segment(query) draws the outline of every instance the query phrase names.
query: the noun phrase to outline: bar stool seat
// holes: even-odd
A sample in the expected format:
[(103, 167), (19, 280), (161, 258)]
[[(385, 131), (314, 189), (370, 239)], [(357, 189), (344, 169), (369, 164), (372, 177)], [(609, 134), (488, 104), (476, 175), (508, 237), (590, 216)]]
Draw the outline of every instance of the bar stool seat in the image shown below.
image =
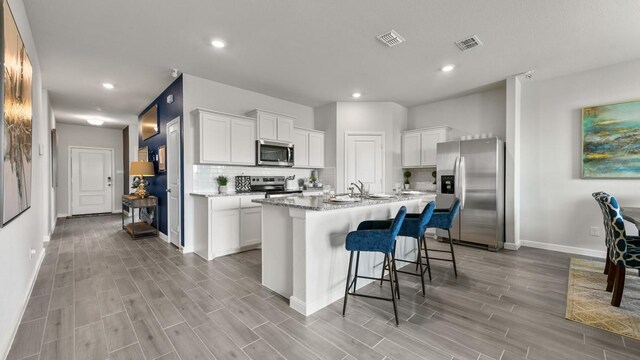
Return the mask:
[[(389, 279), (391, 291), (391, 298), (378, 297), (370, 295), (356, 293), (357, 287), (357, 279), (362, 278), (374, 280), (378, 280), (379, 278), (358, 275), (358, 270), (360, 255), (360, 251), (369, 252), (376, 252), (385, 254), (385, 259), (383, 264), (383, 268), (392, 263), (390, 261), (394, 247), (395, 239), (404, 221), (407, 209), (403, 205), (399, 210), (394, 220), (385, 228), (375, 228), (380, 225), (380, 221), (365, 221), (358, 225), (358, 230), (347, 233), (345, 246), (346, 250), (350, 251), (350, 255), (348, 271), (346, 282), (343, 309), (343, 317), (345, 314), (349, 295), (385, 300), (393, 302), (394, 312), (397, 326), (399, 324), (396, 299), (394, 292), (398, 291), (397, 282), (394, 283), (394, 276), (397, 277), (394, 273), (394, 266), (389, 266)], [(356, 253), (356, 260), (355, 273), (352, 281), (351, 276), (354, 253)], [(349, 291), (353, 288), (352, 292)]]

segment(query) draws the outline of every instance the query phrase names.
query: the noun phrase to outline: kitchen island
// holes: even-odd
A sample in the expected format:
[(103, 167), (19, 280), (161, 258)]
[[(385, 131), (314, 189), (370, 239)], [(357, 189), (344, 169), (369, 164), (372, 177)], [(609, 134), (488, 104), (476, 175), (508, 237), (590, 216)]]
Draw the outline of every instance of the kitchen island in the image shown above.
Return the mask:
[[(419, 212), (422, 195), (394, 197), (382, 200), (364, 199), (347, 203), (327, 203), (322, 196), (295, 196), (283, 198), (259, 199), (251, 200), (262, 205), (262, 282), (264, 286), (290, 299), (290, 307), (307, 316), (343, 297), (348, 265), (349, 253), (345, 248), (345, 239), (348, 232), (356, 230), (359, 223), (366, 220), (382, 220), (394, 217), (400, 207), (404, 205), (409, 212)], [(362, 253), (360, 258), (359, 275), (380, 276), (384, 254)], [(417, 252), (416, 241), (397, 239), (397, 258), (415, 259)], [(358, 288), (365, 285), (370, 281), (359, 279)]]

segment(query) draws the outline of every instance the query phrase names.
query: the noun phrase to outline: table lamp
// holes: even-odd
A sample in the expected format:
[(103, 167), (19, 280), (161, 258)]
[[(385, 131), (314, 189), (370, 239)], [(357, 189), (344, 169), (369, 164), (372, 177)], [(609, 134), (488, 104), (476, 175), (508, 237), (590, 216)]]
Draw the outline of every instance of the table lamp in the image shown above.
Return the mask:
[(155, 174), (154, 167), (152, 162), (140, 161), (135, 161), (130, 163), (130, 176), (140, 176), (141, 180), (134, 194), (142, 198), (145, 198), (149, 196), (149, 192), (145, 189), (145, 185), (144, 176), (154, 176)]

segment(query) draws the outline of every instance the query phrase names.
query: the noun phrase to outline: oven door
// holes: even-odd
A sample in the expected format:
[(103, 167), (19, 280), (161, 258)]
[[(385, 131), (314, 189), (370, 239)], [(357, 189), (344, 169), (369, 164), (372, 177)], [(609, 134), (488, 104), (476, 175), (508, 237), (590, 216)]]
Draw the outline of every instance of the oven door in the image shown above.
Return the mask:
[(269, 141), (265, 140), (257, 140), (256, 144), (256, 165), (263, 166), (276, 166), (291, 167), (293, 166), (294, 152), (294, 146), (290, 143)]

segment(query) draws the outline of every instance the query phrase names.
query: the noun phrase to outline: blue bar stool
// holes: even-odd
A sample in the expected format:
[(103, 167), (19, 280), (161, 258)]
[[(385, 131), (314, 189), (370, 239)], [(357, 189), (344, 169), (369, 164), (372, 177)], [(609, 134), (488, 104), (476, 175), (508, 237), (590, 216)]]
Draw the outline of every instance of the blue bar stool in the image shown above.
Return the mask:
[(457, 270), (454, 249), (450, 230), (457, 215), (458, 215), (460, 208), (460, 200), (456, 198), (449, 209), (435, 209), (427, 226), (427, 228), (435, 228), (445, 230), (448, 232), (448, 239), (450, 246), (450, 251), (433, 249), (430, 251), (451, 253), (451, 259), (438, 258), (429, 256), (426, 241), (423, 235), (423, 248), (425, 252), (425, 258), (427, 263), (427, 267), (429, 274), (429, 279), (432, 279), (430, 264), (429, 260), (433, 260), (448, 261), (453, 263), (455, 277), (457, 277)]
[[(396, 279), (397, 284), (397, 273), (402, 273), (415, 276), (420, 276), (422, 285), (422, 295), (425, 296), (424, 273), (427, 269), (423, 267), (421, 252), (421, 247), (428, 223), (432, 217), (435, 208), (435, 204), (433, 201), (428, 203), (420, 214), (414, 213), (409, 213), (407, 214), (398, 234), (398, 236), (411, 237), (415, 238), (417, 243), (417, 254), (416, 261), (412, 261), (404, 259), (399, 259), (395, 257), (395, 245), (394, 248), (392, 262), (394, 265), (394, 270), (396, 267), (396, 262), (402, 262), (416, 264), (416, 269), (420, 271), (418, 273), (400, 270), (395, 270)], [(385, 268), (383, 267), (380, 286), (382, 286), (382, 281), (384, 280)], [(387, 220), (387, 229), (390, 225), (392, 220)], [(397, 288), (397, 297), (400, 298), (399, 289), (399, 285)]]
[[(344, 302), (343, 307), (343, 316), (345, 315), (347, 305), (348, 295), (359, 296), (383, 300), (392, 301), (397, 326), (399, 324), (396, 300), (393, 290), (398, 291), (397, 284), (397, 280), (394, 285), (394, 276), (395, 268), (390, 260), (394, 249), (395, 239), (404, 221), (407, 209), (403, 205), (399, 210), (391, 225), (384, 229), (379, 229), (380, 221), (365, 221), (360, 223), (357, 230), (348, 233), (345, 246), (350, 253), (349, 267), (346, 281)], [(374, 280), (378, 280), (378, 278), (363, 276), (358, 276), (358, 270), (360, 251), (371, 252), (377, 252), (385, 254), (383, 268), (388, 265), (389, 271), (389, 279), (391, 290), (391, 298), (386, 298), (356, 293), (357, 287), (357, 279), (362, 278)], [(354, 252), (357, 253), (355, 272), (354, 278), (351, 281), (351, 275)], [(353, 292), (349, 291), (353, 286)]]

